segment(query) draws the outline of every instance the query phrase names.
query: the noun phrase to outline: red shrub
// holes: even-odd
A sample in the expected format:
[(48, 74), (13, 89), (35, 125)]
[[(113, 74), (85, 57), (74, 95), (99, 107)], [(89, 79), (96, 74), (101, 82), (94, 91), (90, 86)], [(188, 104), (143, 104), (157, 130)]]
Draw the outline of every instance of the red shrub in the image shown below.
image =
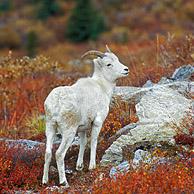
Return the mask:
[(137, 115), (136, 117), (135, 105), (130, 104), (127, 102), (123, 101), (119, 98), (115, 100), (115, 104), (117, 104), (111, 108), (109, 113), (105, 121), (101, 131), (101, 136), (102, 134), (104, 138), (109, 138), (118, 131), (118, 130), (132, 122), (137, 122), (138, 120)]
[[(189, 145), (192, 147), (194, 146), (194, 139), (193, 135), (194, 131), (194, 124), (192, 116), (192, 108), (191, 111), (188, 113), (186, 118), (184, 119), (183, 120), (181, 124), (179, 125), (181, 126), (174, 126), (175, 129), (177, 133), (174, 138), (176, 142), (176, 144)], [(187, 133), (183, 130), (187, 130), (188, 133)]]
[(175, 138), (176, 144), (189, 145), (193, 147), (194, 145), (194, 137), (190, 135), (186, 134), (179, 134), (175, 136)]
[(12, 138), (28, 138), (33, 135), (33, 131), (29, 131), (28, 127), (25, 124), (25, 118), (32, 116), (33, 112), (37, 112), (42, 115), (44, 112), (43, 104), (46, 97), (51, 90), (58, 85), (68, 85), (72, 83), (76, 78), (71, 78), (70, 76), (63, 80), (59, 79), (53, 75), (47, 73), (44, 74), (37, 75), (36, 79), (31, 76), (26, 77), (18, 80), (17, 81), (13, 81), (6, 85), (4, 89), (11, 92), (4, 93), (0, 98), (0, 109), (3, 110), (0, 114), (0, 125), (1, 129), (0, 132), (0, 136)]
[(108, 178), (103, 179), (102, 181), (97, 181), (92, 188), (92, 193), (97, 194), (111, 194), (120, 193), (118, 194), (133, 193), (149, 194), (155, 193), (159, 194), (168, 193), (188, 193), (188, 194), (193, 192), (193, 168), (188, 163), (180, 162), (176, 164), (163, 164), (159, 165), (156, 169), (151, 171), (147, 171), (142, 168), (138, 170), (134, 170), (124, 175), (118, 175), (116, 180)]
[(41, 147), (33, 149), (26, 149), (25, 146), (9, 146), (2, 142), (0, 144), (0, 178), (1, 176), (0, 183), (0, 192), (1, 192), (12, 189), (23, 188), (27, 189), (31, 188), (35, 189), (35, 188), (39, 187), (42, 175), (44, 159), (43, 155), (44, 151), (43, 152), (43, 147)]

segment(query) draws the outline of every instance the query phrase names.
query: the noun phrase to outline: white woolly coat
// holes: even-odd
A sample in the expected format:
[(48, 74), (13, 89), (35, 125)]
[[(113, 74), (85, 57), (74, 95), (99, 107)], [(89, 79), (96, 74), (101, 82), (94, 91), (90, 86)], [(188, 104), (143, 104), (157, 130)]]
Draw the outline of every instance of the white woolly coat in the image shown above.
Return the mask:
[[(109, 110), (109, 106), (112, 93), (112, 88), (109, 83), (105, 80), (99, 79), (94, 76), (90, 78), (82, 78), (77, 81), (74, 85), (70, 86), (61, 86), (54, 89), (51, 92), (48, 96), (45, 102), (45, 108), (46, 114), (48, 119), (54, 123), (57, 123), (59, 127), (61, 123), (64, 127), (64, 123), (67, 127), (74, 126), (79, 126), (77, 131), (89, 129), (92, 123), (99, 113), (104, 120), (107, 115)], [(60, 128), (59, 131), (60, 132)]]

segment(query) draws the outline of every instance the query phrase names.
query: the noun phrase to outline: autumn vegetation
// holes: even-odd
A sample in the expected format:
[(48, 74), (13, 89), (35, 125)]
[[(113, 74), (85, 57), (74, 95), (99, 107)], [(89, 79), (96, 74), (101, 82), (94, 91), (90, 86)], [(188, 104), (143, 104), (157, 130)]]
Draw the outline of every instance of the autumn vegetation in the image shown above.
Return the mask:
[[(119, 55), (123, 63), (130, 68), (129, 77), (118, 80), (118, 86), (141, 86), (149, 79), (156, 84), (163, 76), (170, 77), (176, 68), (186, 64), (194, 64), (194, 39), (193, 35), (194, 7), (194, 2), (189, 0), (141, 1), (133, 1), (127, 4), (122, 0), (118, 1), (110, 0), (93, 2), (96, 12), (102, 9), (92, 27), (93, 31), (88, 32), (80, 38), (72, 31), (73, 25), (69, 19), (74, 17), (77, 13), (75, 1), (64, 0), (48, 1), (32, 0), (28, 2), (24, 0), (8, 1), (2, 0), (0, 4), (0, 18), (4, 19), (0, 26), (0, 138), (15, 139), (29, 139), (45, 143), (45, 121), (43, 103), (49, 92), (55, 87), (61, 85), (71, 85), (80, 77), (88, 76), (92, 70), (92, 65), (87, 61), (80, 61), (80, 57), (86, 50), (91, 49), (105, 50), (104, 44), (108, 43), (112, 50)], [(154, 151), (158, 154), (174, 156), (174, 162), (167, 164), (160, 164), (154, 169), (150, 166), (143, 166), (137, 170), (131, 169), (127, 174), (119, 174), (116, 180), (107, 177), (111, 166), (99, 167), (90, 173), (85, 167), (83, 173), (75, 172), (67, 177), (72, 188), (68, 191), (75, 193), (85, 193), (89, 192), (102, 194), (115, 193), (192, 193), (194, 188), (193, 181), (194, 154), (192, 149), (194, 145), (193, 138), (194, 125), (186, 125), (187, 121), (193, 121), (189, 116), (182, 124), (190, 131), (189, 135), (184, 134), (181, 128), (176, 129), (178, 134), (175, 138), (177, 145), (174, 152), (170, 149)], [(44, 161), (44, 145), (28, 152), (22, 147), (9, 147), (4, 141), (0, 141), (0, 193), (7, 193), (17, 190), (31, 190), (46, 193), (46, 188), (41, 185), (42, 172)], [(100, 134), (97, 157), (98, 164), (105, 150), (111, 143), (109, 139), (121, 128), (128, 124), (139, 121), (135, 111), (135, 104), (129, 104), (118, 99), (111, 109)], [(76, 159), (78, 148), (74, 147), (69, 150), (66, 160), (68, 167), (75, 169)], [(53, 173), (51, 179), (50, 186), (58, 184), (57, 173)], [(89, 148), (87, 148), (85, 159), (89, 163)], [(176, 157), (177, 153), (182, 154), (183, 157)], [(100, 31), (96, 28), (101, 25)], [(57, 165), (53, 160), (53, 166)], [(88, 11), (88, 16), (92, 14)], [(83, 25), (79, 23), (81, 29)], [(186, 145), (188, 149), (184, 149)]]

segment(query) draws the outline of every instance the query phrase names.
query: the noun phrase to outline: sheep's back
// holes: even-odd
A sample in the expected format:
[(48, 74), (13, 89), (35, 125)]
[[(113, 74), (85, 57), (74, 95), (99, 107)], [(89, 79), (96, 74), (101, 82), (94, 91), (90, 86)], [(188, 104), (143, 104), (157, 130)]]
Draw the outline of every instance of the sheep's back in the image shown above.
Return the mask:
[[(78, 111), (79, 111), (77, 107), (78, 107), (77, 102), (76, 95), (72, 87), (68, 86), (59, 86), (61, 87), (54, 88), (51, 92), (46, 99), (44, 104), (45, 108), (45, 111), (47, 118), (51, 119), (59, 123), (64, 121), (65, 120), (71, 121), (71, 125), (74, 119), (74, 122), (78, 121), (78, 117), (79, 115)], [(76, 115), (76, 120), (75, 118)]]

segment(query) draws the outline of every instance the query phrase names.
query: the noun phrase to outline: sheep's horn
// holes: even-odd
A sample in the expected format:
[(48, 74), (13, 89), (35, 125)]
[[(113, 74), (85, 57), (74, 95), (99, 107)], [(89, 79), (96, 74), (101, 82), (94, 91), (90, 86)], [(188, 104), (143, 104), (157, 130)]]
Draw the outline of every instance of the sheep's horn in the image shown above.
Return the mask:
[(106, 47), (106, 48), (108, 52), (112, 52), (111, 51), (108, 46), (107, 44)]
[(82, 59), (87, 56), (90, 55), (99, 56), (97, 57), (103, 58), (104, 54), (105, 53), (99, 52), (101, 51), (92, 50), (87, 52), (81, 56)]

